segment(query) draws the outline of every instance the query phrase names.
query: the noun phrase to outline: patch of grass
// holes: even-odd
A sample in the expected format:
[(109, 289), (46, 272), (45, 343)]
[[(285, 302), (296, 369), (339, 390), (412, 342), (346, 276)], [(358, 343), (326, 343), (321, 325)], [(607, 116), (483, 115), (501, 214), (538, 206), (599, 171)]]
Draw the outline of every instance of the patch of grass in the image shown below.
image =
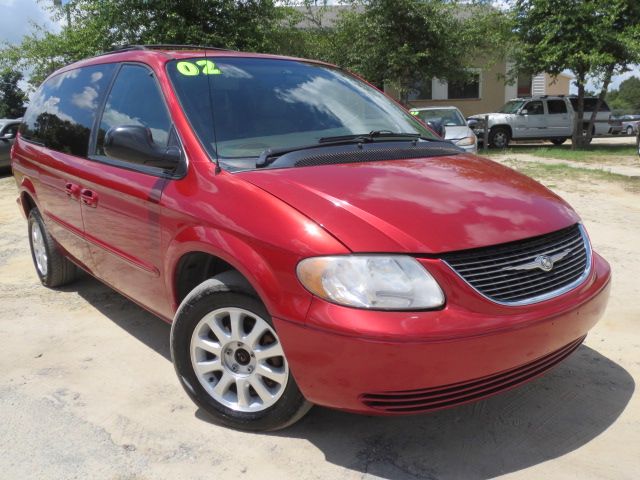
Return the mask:
[(582, 150), (572, 150), (569, 142), (566, 145), (556, 146), (545, 145), (535, 146), (528, 145), (524, 146), (513, 146), (504, 150), (489, 149), (487, 153), (483, 152), (481, 154), (492, 157), (513, 154), (526, 154), (542, 158), (547, 158), (583, 162), (606, 161), (614, 158), (625, 157), (637, 158), (637, 151), (634, 145), (602, 144), (592, 145)]
[(590, 169), (570, 166), (563, 164), (543, 163), (519, 161), (514, 159), (508, 159), (503, 163), (526, 175), (542, 181), (546, 181), (547, 186), (552, 186), (548, 181), (554, 181), (559, 183), (563, 180), (578, 180), (597, 181), (614, 182), (622, 184), (625, 189), (635, 192), (640, 192), (640, 177), (631, 177), (600, 169)]

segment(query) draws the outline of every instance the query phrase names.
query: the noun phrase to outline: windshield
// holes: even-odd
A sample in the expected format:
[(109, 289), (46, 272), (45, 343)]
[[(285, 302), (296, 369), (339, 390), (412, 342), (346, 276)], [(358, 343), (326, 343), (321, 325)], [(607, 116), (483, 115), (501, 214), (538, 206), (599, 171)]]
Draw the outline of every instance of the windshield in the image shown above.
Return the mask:
[(277, 149), (316, 144), (321, 138), (384, 131), (416, 134), (431, 139), (438, 139), (429, 129), (384, 95), (353, 76), (339, 69), (301, 61), (251, 58), (208, 57), (168, 62), (167, 69), (177, 95), (194, 130), (212, 157), (219, 159), (223, 167), (236, 168), (255, 168), (256, 157), (269, 148)]
[(467, 124), (460, 112), (456, 109), (449, 108), (447, 109), (437, 109), (421, 110), (417, 111), (419, 118), (426, 122), (439, 118), (443, 125), (448, 126), (466, 126)]
[(521, 108), (525, 101), (521, 100), (513, 100), (508, 102), (496, 113), (515, 114)]

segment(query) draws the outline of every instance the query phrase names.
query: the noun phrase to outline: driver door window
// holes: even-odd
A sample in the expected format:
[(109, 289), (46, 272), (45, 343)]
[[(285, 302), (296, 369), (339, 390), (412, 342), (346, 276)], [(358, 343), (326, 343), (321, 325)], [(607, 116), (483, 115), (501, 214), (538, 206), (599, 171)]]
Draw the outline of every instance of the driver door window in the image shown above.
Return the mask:
[(543, 105), (542, 101), (532, 101), (527, 103), (524, 107), (527, 111), (527, 115), (543, 115), (544, 113)]

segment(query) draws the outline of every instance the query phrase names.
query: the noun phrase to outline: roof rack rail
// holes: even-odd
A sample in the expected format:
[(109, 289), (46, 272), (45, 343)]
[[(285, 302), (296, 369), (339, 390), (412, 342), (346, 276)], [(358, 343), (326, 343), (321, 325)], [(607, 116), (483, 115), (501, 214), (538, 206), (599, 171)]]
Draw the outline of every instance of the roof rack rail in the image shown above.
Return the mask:
[(218, 47), (198, 45), (178, 44), (151, 44), (145, 45), (128, 44), (124, 45), (114, 46), (109, 50), (97, 55), (98, 56), (135, 50), (160, 50), (164, 49), (181, 50), (205, 50), (228, 51), (233, 51), (229, 49)]

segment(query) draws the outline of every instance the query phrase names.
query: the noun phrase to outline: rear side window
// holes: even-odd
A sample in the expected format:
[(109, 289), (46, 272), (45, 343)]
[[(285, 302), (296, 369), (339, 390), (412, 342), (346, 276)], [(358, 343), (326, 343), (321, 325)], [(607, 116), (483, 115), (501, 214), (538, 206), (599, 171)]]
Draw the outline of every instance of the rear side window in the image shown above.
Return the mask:
[(563, 114), (567, 113), (567, 108), (565, 102), (562, 100), (549, 100), (547, 101), (548, 113), (551, 114)]
[(47, 147), (57, 151), (83, 157), (87, 156), (90, 134), (101, 97), (104, 93), (115, 68), (113, 64), (105, 64), (71, 70), (52, 77), (45, 82), (31, 101), (21, 128), (23, 138), (43, 144)]
[(102, 156), (106, 156), (104, 150), (104, 140), (106, 132), (112, 127), (125, 126), (143, 126), (149, 128), (154, 143), (161, 147), (167, 147), (171, 126), (171, 121), (158, 85), (153, 74), (148, 68), (138, 65), (125, 64), (120, 71), (107, 98), (98, 133), (96, 153)]
[[(589, 113), (594, 111), (596, 107), (598, 99), (591, 97), (589, 98), (584, 98), (584, 112), (589, 112)], [(604, 100), (600, 107), (599, 112), (609, 112), (610, 108)], [(570, 99), (573, 108), (576, 112), (578, 109), (578, 99), (574, 97)]]

